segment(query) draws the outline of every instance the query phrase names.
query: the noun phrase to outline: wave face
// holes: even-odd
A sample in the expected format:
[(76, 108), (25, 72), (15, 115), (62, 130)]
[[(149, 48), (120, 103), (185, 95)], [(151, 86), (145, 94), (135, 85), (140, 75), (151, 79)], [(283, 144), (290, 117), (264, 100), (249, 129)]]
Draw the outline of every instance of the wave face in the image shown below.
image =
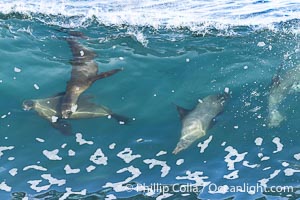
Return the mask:
[[(220, 0), (209, 1), (203, 0), (160, 0), (162, 1), (154, 0), (150, 1), (146, 0), (133, 0), (129, 1), (117, 0), (112, 1), (108, 0), (95, 0), (91, 1), (83, 0), (51, 0), (47, 1), (43, 0), (36, 1), (24, 0), (14, 1), (8, 0), (0, 1), (0, 13), (5, 14), (20, 13), (49, 23), (66, 27), (75, 27), (86, 26), (91, 19), (108, 26), (115, 25), (148, 26), (156, 28), (178, 28), (185, 27), (194, 31), (200, 31), (208, 27), (213, 27), (217, 29), (223, 29), (229, 26), (253, 26), (273, 28), (274, 24), (300, 18), (300, 2), (297, 0), (281, 0), (277, 1), (265, 0), (246, 0), (242, 1)], [(67, 22), (61, 19), (68, 18)]]

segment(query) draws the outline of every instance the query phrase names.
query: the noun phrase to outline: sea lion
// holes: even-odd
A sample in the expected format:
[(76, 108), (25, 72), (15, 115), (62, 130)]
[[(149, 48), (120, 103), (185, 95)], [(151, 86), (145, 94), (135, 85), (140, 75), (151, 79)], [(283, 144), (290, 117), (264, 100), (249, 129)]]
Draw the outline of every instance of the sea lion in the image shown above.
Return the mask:
[(271, 128), (278, 127), (282, 121), (286, 119), (286, 118), (279, 110), (279, 106), (283, 100), (287, 97), (288, 94), (300, 91), (300, 65), (297, 66), (288, 70), (283, 74), (282, 74), (278, 71), (276, 75), (273, 77), (268, 99), (268, 127)]
[(223, 94), (206, 96), (203, 100), (199, 102), (197, 106), (192, 110), (185, 109), (179, 106), (176, 106), (179, 113), (182, 121), (182, 125), (181, 136), (179, 141), (176, 147), (173, 152), (173, 154), (176, 154), (183, 150), (187, 148), (198, 139), (206, 135), (206, 131), (210, 128), (212, 120), (220, 113), (223, 111), (225, 102), (229, 94), (225, 93)]
[(75, 113), (78, 107), (77, 103), (79, 96), (93, 84), (97, 80), (108, 77), (122, 70), (123, 69), (115, 69), (105, 72), (98, 74), (98, 66), (94, 59), (97, 56), (94, 52), (88, 49), (76, 42), (74, 38), (68, 38), (66, 39), (72, 52), (73, 58), (70, 63), (72, 64), (71, 78), (67, 83), (66, 92), (62, 100), (61, 106), (61, 110), (62, 118), (68, 119), (74, 111)]
[[(59, 130), (64, 134), (69, 135), (71, 134), (71, 125), (65, 120), (63, 120), (61, 115), (60, 106), (64, 96), (64, 93), (49, 98), (25, 100), (23, 103), (23, 109), (27, 111), (32, 109), (36, 111), (41, 117), (47, 120), (51, 123), (53, 127)], [(78, 100), (78, 109), (69, 116), (70, 119), (94, 118), (110, 116), (120, 122), (124, 123), (128, 123), (128, 118), (114, 113), (109, 109), (101, 105), (97, 105), (88, 101), (89, 97), (87, 96), (81, 96)]]

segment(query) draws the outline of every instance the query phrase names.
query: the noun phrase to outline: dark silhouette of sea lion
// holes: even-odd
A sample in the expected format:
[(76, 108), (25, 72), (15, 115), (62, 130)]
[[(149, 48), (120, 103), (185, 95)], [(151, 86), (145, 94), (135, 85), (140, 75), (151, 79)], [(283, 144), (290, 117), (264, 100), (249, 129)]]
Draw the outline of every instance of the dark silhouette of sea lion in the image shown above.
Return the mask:
[(177, 106), (177, 109), (180, 115), (182, 121), (182, 125), (181, 136), (179, 141), (176, 147), (173, 152), (173, 154), (176, 154), (183, 150), (187, 148), (198, 139), (206, 135), (206, 131), (211, 127), (212, 120), (219, 114), (223, 111), (225, 103), (229, 95), (226, 91), (224, 94), (215, 95), (211, 95), (206, 97), (192, 110), (185, 109), (181, 107)]
[[(61, 93), (56, 96), (48, 98), (42, 99), (37, 99), (25, 100), (23, 103), (23, 110), (29, 110), (33, 109), (43, 118), (49, 121), (53, 127), (57, 129), (61, 132), (66, 135), (70, 135), (72, 131), (71, 126), (66, 120), (62, 119), (60, 108), (64, 95), (64, 93)], [(69, 116), (69, 119), (95, 118), (107, 116), (110, 116), (115, 119), (119, 122), (126, 123), (129, 121), (129, 118), (113, 113), (111, 110), (101, 105), (97, 105), (89, 101), (90, 97), (84, 95), (78, 98), (78, 109)]]
[(61, 110), (62, 118), (66, 119), (70, 117), (72, 113), (76, 112), (78, 107), (77, 103), (79, 96), (93, 84), (97, 80), (108, 77), (122, 70), (123, 69), (115, 69), (105, 72), (98, 74), (98, 66), (94, 59), (97, 55), (92, 51), (79, 44), (74, 38), (67, 38), (66, 40), (68, 43), (72, 52), (73, 58), (70, 62), (72, 65), (71, 77), (67, 84), (65, 95), (63, 96), (61, 104)]

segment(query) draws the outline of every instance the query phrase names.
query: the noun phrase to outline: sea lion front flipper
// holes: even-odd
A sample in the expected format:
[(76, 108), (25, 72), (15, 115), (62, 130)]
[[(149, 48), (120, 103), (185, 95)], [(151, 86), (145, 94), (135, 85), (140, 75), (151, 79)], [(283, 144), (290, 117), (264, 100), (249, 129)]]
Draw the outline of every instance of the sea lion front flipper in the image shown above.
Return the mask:
[(118, 72), (124, 70), (122, 69), (115, 69), (105, 72), (103, 72), (93, 77), (91, 77), (91, 78), (93, 82), (100, 79), (105, 78), (106, 78), (113, 75)]
[(51, 123), (52, 127), (53, 127), (58, 130), (64, 135), (70, 136), (72, 133), (72, 129), (71, 125), (67, 122), (62, 120), (58, 120), (57, 122), (53, 123)]
[(184, 108), (175, 104), (177, 110), (179, 114), (181, 120), (183, 120), (183, 118), (191, 112), (191, 110)]
[(120, 115), (113, 113), (111, 114), (110, 114), (112, 118), (113, 118), (119, 122), (121, 125), (121, 123), (124, 124), (128, 124), (130, 120), (131, 119), (125, 116)]

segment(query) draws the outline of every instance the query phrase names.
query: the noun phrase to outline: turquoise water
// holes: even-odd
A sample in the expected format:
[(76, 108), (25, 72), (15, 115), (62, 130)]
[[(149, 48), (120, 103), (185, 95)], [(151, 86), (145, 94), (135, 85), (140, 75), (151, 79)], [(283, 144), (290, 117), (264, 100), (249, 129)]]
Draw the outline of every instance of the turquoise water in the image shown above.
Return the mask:
[[(299, 128), (297, 124), (300, 118), (297, 106), (299, 95), (295, 94), (287, 96), (281, 106), (288, 118), (277, 128), (271, 129), (267, 127), (268, 97), (271, 81), (279, 66), (283, 65), (285, 70), (299, 65), (299, 21), (295, 19), (275, 24), (273, 29), (238, 26), (220, 30), (208, 27), (205, 31), (194, 31), (186, 27), (169, 29), (127, 25), (106, 26), (95, 21), (90, 21), (85, 25), (62, 30), (60, 25), (44, 23), (51, 17), (43, 15), (38, 18), (20, 14), (2, 14), (0, 20), (0, 92), (0, 147), (12, 147), (0, 154), (0, 199), (10, 199), (14, 196), (20, 196), (13, 199), (46, 199), (60, 199), (69, 187), (74, 192), (84, 192), (84, 195), (79, 195), (74, 199), (101, 199), (110, 198), (157, 199), (162, 198), (160, 192), (150, 195), (145, 192), (125, 191), (118, 192), (116, 188), (105, 188), (108, 182), (116, 183), (132, 176), (129, 172), (115, 173), (119, 170), (131, 166), (140, 172), (137, 177), (125, 183), (150, 185), (156, 183), (171, 187), (175, 184), (195, 184), (192, 178), (177, 179), (190, 173), (203, 172), (197, 179), (199, 184), (202, 176), (205, 182), (219, 186), (255, 185), (268, 178), (267, 186), (290, 186), (294, 188), (293, 192), (282, 193), (276, 192), (213, 192), (199, 185), (199, 192), (170, 192), (168, 199), (260, 199), (299, 198), (299, 162), (296, 158), (299, 151)], [(121, 125), (112, 119), (102, 118), (70, 120), (74, 135), (68, 136), (63, 135), (33, 111), (22, 111), (22, 102), (26, 99), (47, 98), (65, 90), (66, 84), (70, 77), (72, 56), (69, 47), (63, 38), (68, 37), (68, 30), (79, 31), (88, 36), (89, 40), (79, 39), (81, 43), (96, 53), (100, 72), (123, 67), (123, 71), (111, 77), (97, 81), (84, 93), (92, 96), (95, 103), (107, 106), (116, 113), (130, 117), (132, 121), (127, 125)], [(171, 154), (180, 137), (181, 123), (174, 103), (190, 109), (196, 106), (198, 100), (212, 94), (222, 93), (228, 87), (231, 95), (223, 113), (217, 117), (216, 122), (203, 138), (199, 139), (189, 148), (176, 155)], [(231, 146), (240, 154), (246, 153), (240, 162), (236, 162), (233, 169), (223, 160)], [(54, 184), (43, 190), (32, 189), (31, 180), (40, 180), (38, 187), (50, 185), (44, 174), (49, 174), (56, 179), (64, 181), (62, 185)], [(170, 169), (163, 178), (160, 165), (150, 169), (146, 159), (154, 159), (166, 162)], [(107, 158), (107, 165), (93, 163), (90, 158), (99, 147)], [(141, 156), (127, 163), (116, 155), (126, 148), (130, 148), (134, 155)], [(57, 149), (60, 160), (50, 160), (43, 153), (44, 149), (50, 151)], [(81, 133), (84, 139), (94, 143), (80, 145), (76, 140), (76, 133)], [(197, 144), (211, 138), (208, 146), (202, 154)], [(67, 164), (73, 169), (80, 169), (79, 173), (67, 174), (64, 169)], [(25, 166), (40, 165), (47, 171), (34, 169), (24, 170)], [(96, 167), (93, 171), (87, 172), (86, 168), (91, 165)], [(289, 169), (297, 170), (292, 176), (288, 174)], [(57, 17), (52, 21), (70, 20)], [(180, 159), (185, 160), (181, 165), (175, 163)], [(69, 155), (69, 150), (74, 150), (75, 156)], [(156, 156), (160, 151), (166, 151), (164, 155)], [(233, 172), (238, 174), (230, 177), (225, 176)], [(11, 169), (18, 169), (14, 177)], [(261, 145), (256, 142), (260, 139), (264, 140)], [(251, 168), (243, 161), (248, 161)]]

